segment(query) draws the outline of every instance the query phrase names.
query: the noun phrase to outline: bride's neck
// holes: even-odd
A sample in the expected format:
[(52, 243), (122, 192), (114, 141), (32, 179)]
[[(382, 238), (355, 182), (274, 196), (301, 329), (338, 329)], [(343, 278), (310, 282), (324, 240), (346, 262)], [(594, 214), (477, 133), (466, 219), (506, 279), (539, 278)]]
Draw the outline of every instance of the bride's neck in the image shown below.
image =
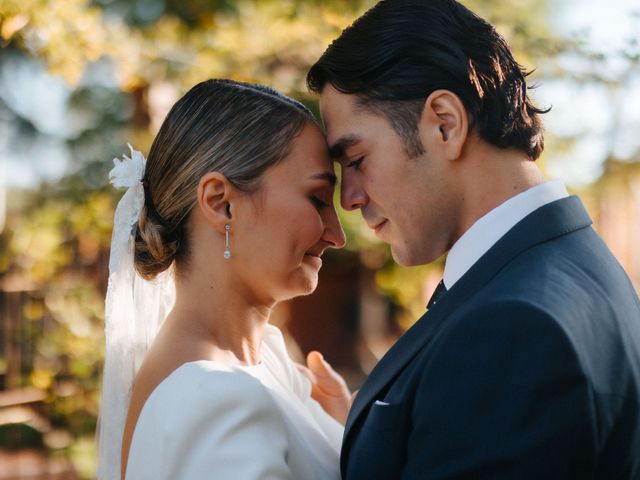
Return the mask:
[(251, 365), (260, 363), (260, 347), (266, 326), (272, 309), (272, 305), (264, 305), (250, 298), (246, 291), (233, 285), (225, 278), (203, 280), (189, 276), (189, 278), (176, 278), (176, 303), (166, 322), (168, 327), (187, 341), (207, 345), (211, 350), (211, 355), (226, 362)]

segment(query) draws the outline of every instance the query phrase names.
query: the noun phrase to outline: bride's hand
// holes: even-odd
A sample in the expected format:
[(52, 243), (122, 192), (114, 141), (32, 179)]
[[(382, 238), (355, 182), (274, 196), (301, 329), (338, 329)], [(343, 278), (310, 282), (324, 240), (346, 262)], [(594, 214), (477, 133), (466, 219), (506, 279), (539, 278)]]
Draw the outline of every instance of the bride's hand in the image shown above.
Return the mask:
[(325, 360), (320, 352), (312, 351), (307, 356), (307, 367), (298, 364), (299, 370), (308, 378), (312, 386), (312, 391), (311, 395), (322, 407), (326, 412), (343, 425), (345, 424), (350, 406), (351, 406), (352, 396), (342, 376), (335, 372), (329, 363)]

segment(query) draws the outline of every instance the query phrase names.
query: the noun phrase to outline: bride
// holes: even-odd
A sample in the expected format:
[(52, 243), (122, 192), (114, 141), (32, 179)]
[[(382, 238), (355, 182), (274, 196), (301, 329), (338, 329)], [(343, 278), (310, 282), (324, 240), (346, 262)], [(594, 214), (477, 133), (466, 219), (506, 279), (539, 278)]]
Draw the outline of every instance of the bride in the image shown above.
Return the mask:
[[(173, 106), (153, 143), (147, 160), (135, 151), (111, 171), (114, 185), (129, 187), (116, 210), (106, 308), (107, 345), (99, 439), (99, 478), (156, 479), (338, 479), (342, 426), (311, 397), (312, 384), (288, 357), (280, 330), (269, 324), (270, 312), (278, 302), (315, 290), (325, 248), (341, 248), (346, 241), (332, 202), (336, 179), (323, 134), (308, 110), (299, 103), (265, 87), (226, 80), (210, 80), (197, 85)], [(349, 393), (344, 390), (329, 393), (342, 406)]]

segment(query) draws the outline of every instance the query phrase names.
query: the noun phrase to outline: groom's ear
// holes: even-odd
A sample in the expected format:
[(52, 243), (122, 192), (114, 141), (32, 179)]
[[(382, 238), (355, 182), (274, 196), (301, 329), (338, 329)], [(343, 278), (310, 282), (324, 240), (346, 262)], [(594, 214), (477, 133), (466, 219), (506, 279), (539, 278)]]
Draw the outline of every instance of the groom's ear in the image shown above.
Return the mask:
[(420, 119), (422, 136), (427, 136), (427, 144), (433, 149), (434, 145), (447, 160), (456, 160), (461, 156), (462, 150), (467, 138), (469, 126), (468, 116), (465, 108), (459, 97), (451, 91), (441, 89), (431, 93), (427, 99)]
[(231, 198), (233, 195), (234, 188), (227, 178), (219, 172), (210, 172), (203, 176), (198, 184), (197, 197), (198, 206), (206, 219), (221, 233), (225, 231), (225, 225), (229, 223), (232, 219), (231, 206)]

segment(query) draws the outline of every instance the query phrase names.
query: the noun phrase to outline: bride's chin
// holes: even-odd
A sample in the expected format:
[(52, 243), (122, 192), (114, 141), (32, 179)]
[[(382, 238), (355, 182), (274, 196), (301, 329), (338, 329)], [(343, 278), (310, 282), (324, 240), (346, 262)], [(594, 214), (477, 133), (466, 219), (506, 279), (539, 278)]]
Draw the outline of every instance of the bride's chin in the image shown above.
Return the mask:
[(302, 294), (303, 295), (307, 295), (311, 294), (316, 290), (318, 282), (316, 277), (315, 281), (311, 282), (310, 283)]
[(299, 284), (296, 289), (297, 293), (293, 296), (301, 296), (308, 295), (314, 292), (317, 287), (318, 283), (318, 274), (316, 273), (311, 274), (307, 273), (300, 280)]
[(286, 288), (282, 289), (279, 296), (276, 297), (276, 302), (278, 303), (293, 299), (294, 298), (308, 295), (314, 292), (318, 284), (318, 279), (317, 274), (311, 278), (307, 273), (303, 278), (299, 278), (294, 282), (289, 283)]

